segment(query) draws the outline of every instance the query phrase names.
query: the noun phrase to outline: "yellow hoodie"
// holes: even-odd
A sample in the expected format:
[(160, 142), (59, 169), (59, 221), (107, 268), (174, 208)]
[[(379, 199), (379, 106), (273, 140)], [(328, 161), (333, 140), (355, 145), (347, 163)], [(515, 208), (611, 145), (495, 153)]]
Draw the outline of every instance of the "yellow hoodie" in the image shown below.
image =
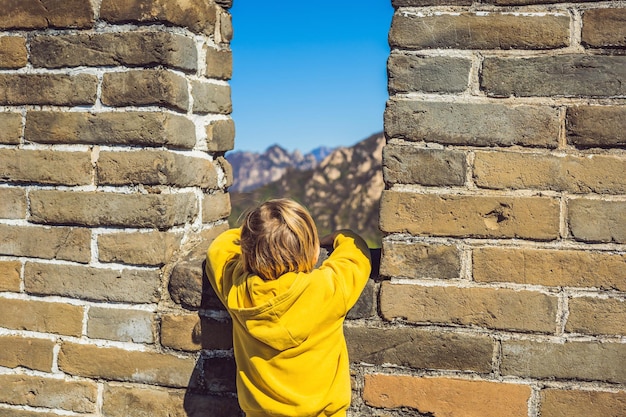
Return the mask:
[(237, 387), (240, 406), (248, 417), (275, 416), (288, 417), (345, 416), (350, 403), (351, 392), (348, 355), (343, 330), (343, 321), (348, 311), (356, 302), (370, 275), (371, 265), (367, 245), (359, 236), (349, 231), (341, 231), (335, 238), (332, 252), (319, 268), (309, 273), (287, 273), (275, 280), (266, 281), (257, 276), (244, 274), (240, 260), (239, 229), (232, 229), (219, 235), (208, 249), (206, 269), (209, 281), (232, 317), (234, 353), (237, 366)]

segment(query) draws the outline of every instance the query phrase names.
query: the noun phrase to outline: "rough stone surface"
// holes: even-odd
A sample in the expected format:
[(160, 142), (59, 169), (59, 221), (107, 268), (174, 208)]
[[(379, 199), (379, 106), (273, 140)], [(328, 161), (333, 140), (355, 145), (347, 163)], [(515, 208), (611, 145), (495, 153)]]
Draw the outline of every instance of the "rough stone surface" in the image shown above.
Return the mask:
[(5, 202), (0, 205), (0, 218), (7, 219), (22, 219), (26, 217), (27, 206), (26, 193), (23, 188), (0, 188), (0, 201)]
[(218, 152), (231, 150), (234, 148), (235, 126), (233, 119), (228, 119), (226, 120), (219, 120), (211, 122), (210, 124), (206, 126), (207, 144), (208, 150), (214, 152)]
[(573, 389), (571, 390), (545, 389), (540, 392), (540, 408), (542, 417), (566, 417), (578, 415), (589, 417), (602, 417), (613, 416), (617, 417), (623, 414), (626, 409), (626, 392), (622, 391), (618, 392), (609, 392), (587, 391)]
[(46, 333), (53, 333), (63, 335), (80, 337), (82, 334), (82, 326), (84, 311), (84, 307), (55, 302), (48, 302), (32, 300), (3, 299), (0, 305), (0, 327), (18, 330), (23, 330)]
[(25, 67), (28, 61), (28, 54), (26, 46), (26, 40), (24, 37), (12, 36), (2, 36), (0, 39), (0, 68), (5, 69), (16, 69)]
[(489, 103), (457, 103), (427, 102), (393, 99), (389, 101), (385, 113), (385, 130), (388, 137), (417, 142), (421, 141), (457, 145), (482, 146), (511, 146), (516, 145), (555, 148), (558, 143), (560, 125), (558, 112), (555, 108), (544, 106), (521, 105), (513, 107)]
[(592, 242), (607, 242), (626, 243), (626, 202), (622, 201), (607, 201), (587, 199), (571, 199), (568, 204), (568, 222), (572, 236), (578, 240)]
[(460, 151), (416, 148), (412, 146), (408, 146), (389, 144), (383, 150), (383, 173), (386, 184), (418, 184), (428, 186), (459, 186), (464, 185), (467, 165), (465, 153)]
[(230, 195), (227, 193), (216, 192), (211, 194), (205, 194), (203, 199), (202, 208), (202, 219), (204, 223), (208, 223), (227, 218), (231, 210)]
[(69, 75), (65, 74), (24, 74), (0, 73), (0, 105), (51, 105), (66, 106), (95, 105), (98, 79), (94, 75), (86, 74)]
[(346, 318), (350, 320), (363, 319), (372, 318), (376, 316), (376, 307), (377, 291), (375, 282), (371, 279), (367, 281), (367, 282), (356, 303), (348, 312)]
[(568, 300), (569, 313), (565, 329), (568, 332), (598, 335), (626, 335), (626, 302), (618, 299), (602, 299), (590, 297), (578, 297)]
[(179, 417), (188, 417), (184, 408), (184, 400), (187, 394), (182, 390), (168, 390), (159, 388), (143, 386), (124, 386), (113, 383), (106, 383), (103, 394), (103, 413), (108, 417), (126, 417), (130, 415), (138, 417), (151, 417), (156, 416)]
[(91, 162), (91, 153), (82, 151), (66, 152), (54, 150), (0, 149), (0, 180), (18, 183), (37, 183), (49, 185), (88, 185), (92, 183), (93, 169)]
[(214, 78), (222, 80), (229, 80), (232, 76), (232, 51), (225, 49), (219, 49), (205, 46), (206, 60), (205, 76), (209, 78)]
[(211, 410), (212, 417), (244, 417), (244, 414), (239, 407), (237, 398), (230, 396), (223, 396), (201, 395), (190, 393), (189, 392), (185, 399), (185, 405), (184, 407), (188, 417), (202, 417), (206, 415), (206, 410)]
[(399, 93), (415, 91), (431, 93), (459, 93), (464, 91), (468, 88), (471, 65), (471, 60), (464, 58), (442, 57), (431, 57), (415, 55), (392, 53), (388, 61), (388, 82), (390, 93)]
[(195, 80), (191, 80), (193, 100), (193, 113), (206, 113), (229, 114), (232, 112), (231, 92), (230, 87), (231, 86), (199, 81)]
[(8, 335), (0, 337), (0, 351), (3, 353), (0, 356), (0, 366), (11, 368), (22, 367), (34, 370), (46, 372), (51, 372), (53, 357), (53, 350), (55, 343), (47, 339), (40, 339)]
[(20, 139), (22, 135), (21, 131), (22, 127), (22, 114), (15, 112), (0, 112), (0, 126), (4, 126), (0, 131), (0, 143), (12, 145), (20, 143)]
[(90, 307), (88, 312), (87, 337), (94, 339), (102, 339), (128, 342), (154, 344), (155, 313), (140, 310), (103, 308), (99, 307)]
[(161, 345), (178, 350), (191, 351), (197, 351), (201, 349), (220, 350), (227, 350), (232, 348), (232, 323), (228, 320), (218, 320), (207, 317), (201, 317), (197, 314), (188, 314), (182, 315), (170, 314), (162, 315), (161, 328)]
[(581, 148), (596, 147), (606, 148), (611, 147), (617, 147), (622, 148), (626, 147), (626, 106), (575, 106), (567, 109), (567, 117), (566, 121), (567, 135), (567, 142)]
[(459, 278), (461, 265), (461, 252), (454, 246), (429, 244), (418, 242), (412, 243), (388, 241), (383, 241), (383, 254), (381, 262), (381, 275), (391, 277), (424, 278), (449, 279)]
[(594, 48), (617, 47), (622, 48), (626, 47), (626, 9), (622, 8), (596, 9), (586, 10), (583, 15), (582, 42), (585, 45)]
[(166, 264), (180, 247), (182, 236), (180, 233), (159, 232), (154, 231), (152, 232), (110, 233), (100, 235), (97, 240), (98, 246), (98, 254), (100, 262), (109, 262), (135, 265), (158, 266)]
[(65, 260), (85, 263), (89, 262), (91, 255), (90, 247), (91, 235), (89, 229), (64, 227), (51, 228), (36, 226), (23, 226), (4, 224), (0, 224), (0, 255), (23, 256), (35, 258)]
[(20, 261), (0, 261), (0, 291), (19, 292), (20, 288), (21, 279), (20, 277), (21, 273), (22, 265)]
[(92, 2), (88, 0), (65, 0), (61, 2), (53, 0), (0, 0), (0, 10), (4, 10), (0, 17), (0, 30), (13, 29), (35, 29), (58, 28), (89, 28), (94, 26), (94, 12), (92, 6)]

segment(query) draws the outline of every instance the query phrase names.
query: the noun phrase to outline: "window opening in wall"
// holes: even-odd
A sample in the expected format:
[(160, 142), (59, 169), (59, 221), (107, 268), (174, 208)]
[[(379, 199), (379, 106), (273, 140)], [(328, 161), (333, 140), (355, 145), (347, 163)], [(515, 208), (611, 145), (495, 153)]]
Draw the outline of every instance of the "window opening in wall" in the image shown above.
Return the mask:
[(316, 220), (321, 234), (339, 227), (348, 227), (362, 232), (371, 246), (379, 246), (381, 237), (378, 227), (378, 204), (383, 187), (381, 161), (383, 141), (383, 111), (388, 96), (386, 85), (386, 61), (389, 55), (387, 37), (393, 12), (390, 0), (294, 2), (261, 2), (253, 0), (236, 0), (231, 9), (234, 31), (233, 41), (232, 116), (236, 125), (235, 149), (225, 155), (233, 166), (234, 184), (230, 189), (233, 208), (230, 220), (234, 225), (243, 211), (259, 202), (275, 197), (292, 197), (307, 206)]

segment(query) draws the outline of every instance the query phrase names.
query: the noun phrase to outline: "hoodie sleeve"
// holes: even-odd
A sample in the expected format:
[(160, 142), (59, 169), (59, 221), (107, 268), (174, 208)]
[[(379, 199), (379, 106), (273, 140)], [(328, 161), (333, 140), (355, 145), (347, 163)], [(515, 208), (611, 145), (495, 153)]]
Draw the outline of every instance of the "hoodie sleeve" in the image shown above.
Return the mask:
[(324, 261), (323, 266), (332, 268), (336, 275), (337, 285), (344, 294), (346, 306), (346, 311), (353, 307), (359, 297), (369, 278), (371, 271), (371, 265), (370, 252), (368, 247), (364, 240), (357, 234), (349, 230), (341, 230), (334, 239), (333, 246), (333, 250), (328, 259)]
[(240, 229), (231, 229), (222, 233), (212, 242), (207, 251), (206, 270), (208, 279), (213, 288), (224, 305), (226, 305), (226, 298), (232, 284), (233, 278), (229, 272), (232, 272), (232, 268), (228, 268), (229, 264), (237, 257), (241, 255), (241, 250), (238, 242), (240, 237)]

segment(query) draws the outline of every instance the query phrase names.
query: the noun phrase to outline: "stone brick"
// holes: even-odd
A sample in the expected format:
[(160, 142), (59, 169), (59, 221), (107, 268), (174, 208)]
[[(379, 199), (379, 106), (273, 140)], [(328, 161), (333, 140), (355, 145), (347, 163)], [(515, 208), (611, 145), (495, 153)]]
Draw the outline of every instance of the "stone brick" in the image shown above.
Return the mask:
[(396, 191), (384, 191), (381, 198), (380, 226), (382, 231), (392, 233), (409, 233), (415, 235), (508, 238), (516, 238), (540, 240), (551, 240), (559, 237), (559, 203), (557, 199), (542, 197), (473, 196), (420, 194)]
[(57, 28), (89, 28), (94, 26), (94, 13), (91, 1), (87, 0), (65, 0), (60, 2), (55, 0), (22, 0), (18, 1), (8, 0), (0, 0), (0, 10), (4, 10), (0, 17), (0, 30), (13, 29), (34, 29)]
[(380, 299), (380, 310), (385, 320), (401, 318), (413, 323), (438, 324), (448, 324), (520, 331), (529, 331), (547, 333), (554, 333), (556, 329), (556, 318), (558, 303), (557, 297), (533, 291), (518, 291), (507, 289), (479, 288), (437, 287), (415, 285), (393, 284), (383, 281)]
[(165, 147), (192, 149), (196, 145), (195, 127), (194, 123), (185, 117), (162, 112), (111, 112), (99, 113), (73, 112), (69, 113), (41, 111), (27, 112), (25, 132), (25, 138), (32, 142), (56, 144), (61, 143), (73, 144), (78, 143), (106, 145), (119, 145)]
[(570, 97), (603, 97), (622, 96), (626, 94), (626, 56), (578, 55), (570, 54), (568, 55), (546, 56), (527, 58), (503, 58), (489, 57), (484, 59), (482, 72), (481, 87), (489, 97), (502, 97), (515, 96), (520, 97), (543, 96)]
[(191, 80), (192, 90), (192, 95), (194, 100), (193, 105), (193, 113), (206, 113), (229, 114), (232, 112), (231, 92), (229, 85)]
[(154, 318), (154, 313), (147, 311), (124, 309), (96, 307), (90, 307), (88, 312), (87, 337), (94, 339), (102, 339), (129, 342), (154, 344), (154, 331), (155, 325)]
[(22, 74), (0, 73), (0, 105), (49, 105), (72, 106), (95, 104), (97, 85), (97, 76), (86, 74), (69, 75), (65, 74)]
[(152, 232), (109, 233), (98, 236), (98, 253), (100, 262), (110, 262), (136, 265), (159, 266), (166, 264), (180, 247), (182, 237), (181, 233), (158, 232), (154, 231)]
[(626, 202), (622, 201), (608, 201), (585, 199), (573, 199), (568, 202), (568, 222), (572, 236), (577, 240), (592, 242), (607, 242), (626, 243)]
[(232, 52), (227, 49), (221, 49), (205, 46), (204, 50), (206, 54), (206, 60), (205, 77), (212, 78), (223, 80), (229, 80), (232, 76)]
[(26, 38), (15, 36), (2, 36), (0, 39), (0, 68), (7, 69), (18, 69), (26, 66), (28, 62), (28, 53), (26, 47)]
[(607, 392), (575, 390), (544, 389), (540, 391), (540, 411), (542, 417), (565, 417), (574, 416), (597, 417), (620, 417), (626, 409), (626, 392), (622, 391), (614, 392)]
[(0, 291), (19, 292), (21, 280), (20, 276), (22, 267), (21, 262), (17, 261), (0, 261)]
[(626, 344), (622, 343), (602, 342), (582, 342), (572, 341), (564, 344), (560, 343), (509, 340), (502, 342), (502, 353), (501, 374), (540, 379), (554, 379), (600, 381), (623, 384), (626, 380), (626, 367), (615, 365), (626, 363)]
[(137, 417), (187, 417), (184, 405), (186, 394), (184, 390), (168, 390), (160, 388), (143, 386), (123, 386), (110, 383), (106, 383), (103, 394), (103, 414), (107, 417), (126, 417), (131, 415)]
[(427, 414), (439, 416), (449, 416), (456, 415), (461, 409), (463, 417), (525, 417), (529, 414), (527, 405), (531, 394), (531, 387), (527, 385), (476, 380), (468, 380), (440, 377), (432, 377), (428, 378), (416, 376), (397, 375), (370, 374), (365, 376), (365, 383), (363, 393), (363, 397), (366, 404), (380, 408), (393, 408), (408, 407), (418, 410), (420, 414)]
[(409, 146), (391, 144), (383, 147), (383, 171), (385, 182), (389, 184), (418, 184), (428, 186), (461, 186), (465, 183), (466, 167), (467, 167), (465, 153), (460, 151), (435, 149), (426, 149)]
[(482, 247), (473, 249), (473, 279), (478, 282), (510, 282), (514, 283), (555, 287), (574, 287), (608, 289), (626, 291), (626, 254), (572, 250)]
[(346, 318), (350, 320), (364, 319), (371, 318), (377, 315), (375, 300), (378, 298), (376, 284), (373, 279), (367, 280), (367, 282), (356, 303), (347, 313)]
[(586, 2), (589, 0), (484, 0), (483, 3), (488, 4), (492, 4), (501, 6), (508, 5), (525, 5), (544, 4), (548, 3), (552, 4), (569, 3), (575, 3)]
[(569, 332), (597, 335), (605, 334), (610, 335), (626, 335), (626, 302), (618, 299), (605, 299), (589, 297), (577, 297), (569, 300), (569, 313), (565, 330)]
[(593, 48), (612, 47), (622, 48), (626, 47), (626, 9), (622, 8), (609, 8), (607, 9), (594, 9), (586, 10), (583, 15), (582, 36), (582, 44)]
[(491, 363), (494, 349), (494, 345), (490, 337), (484, 335), (466, 334), (426, 330), (408, 327), (388, 328), (379, 328), (357, 327), (347, 326), (344, 330), (346, 337), (351, 363), (365, 362), (369, 364), (380, 365), (386, 364), (421, 369), (439, 369), (469, 371), (489, 374), (491, 370)]
[(138, 32), (74, 34), (70, 35), (46, 35), (34, 37), (30, 45), (31, 61), (34, 67), (55, 68), (86, 66), (138, 66), (151, 67), (160, 65), (187, 71), (197, 71), (197, 51), (196, 46), (192, 38), (165, 32)]
[(57, 334), (80, 337), (82, 334), (82, 326), (84, 311), (83, 306), (78, 306), (55, 302), (49, 302), (33, 300), (3, 299), (0, 305), (0, 326), (5, 328)]
[(476, 152), (474, 162), (474, 180), (477, 186), (482, 188), (499, 189), (532, 189), (562, 191), (573, 193), (626, 194), (626, 184), (623, 180), (623, 174), (626, 170), (626, 158), (618, 156), (606, 155), (597, 155), (577, 156), (571, 155), (559, 156), (555, 155), (507, 152)]
[(224, 156), (220, 156), (215, 159), (216, 164), (222, 171), (224, 175), (226, 181), (224, 187), (228, 188), (228, 187), (232, 186), (234, 178), (232, 165), (228, 161)]
[(77, 224), (91, 226), (111, 226), (164, 229), (192, 221), (197, 214), (198, 207), (195, 197), (192, 193), (162, 194), (122, 194), (102, 192), (77, 192), (50, 190), (39, 190), (30, 192), (31, 214), (30, 220), (37, 223)]
[(0, 374), (0, 384), (3, 388), (0, 392), (0, 402), (12, 405), (23, 405), (27, 406), (53, 408), (82, 413), (96, 413), (97, 383), (90, 381), (74, 381), (56, 378), (45, 378), (36, 376)]
[(0, 112), (0, 126), (4, 126), (0, 131), (0, 143), (12, 145), (13, 144), (19, 144), (22, 134), (22, 114), (15, 112)]
[(68, 152), (53, 150), (0, 149), (0, 180), (9, 182), (24, 183), (37, 183), (51, 185), (65, 185), (69, 186), (80, 185), (88, 185), (92, 183), (91, 152), (74, 151)]
[(59, 414), (51, 412), (33, 411), (24, 410), (22, 409), (12, 408), (11, 411), (10, 417), (59, 417)]
[(81, 266), (57, 264), (48, 264), (28, 262), (25, 265), (24, 280), (26, 292), (31, 294), (54, 295), (91, 300), (114, 302), (143, 303), (156, 303), (159, 298), (160, 275), (158, 270), (136, 270), (128, 269), (118, 270)]
[(431, 244), (418, 242), (407, 242), (383, 241), (383, 254), (381, 264), (381, 275), (391, 277), (452, 279), (460, 277), (461, 261), (461, 253), (455, 246)]
[(22, 226), (16, 225), (0, 224), (0, 254), (4, 255), (32, 257), (33, 258), (66, 260), (84, 263), (89, 262), (91, 255), (90, 251), (91, 233), (88, 229), (81, 228), (59, 227)]
[(415, 14), (395, 13), (389, 34), (390, 47), (421, 49), (440, 49), (444, 48), (463, 49), (551, 49), (569, 46), (569, 29), (570, 19), (568, 15), (536, 15), (488, 13), (432, 14)]
[(233, 32), (232, 17), (230, 13), (220, 12), (219, 15), (219, 37), (216, 33), (216, 39), (221, 43), (228, 43), (232, 41), (234, 30)]
[(172, 355), (150, 351), (132, 351), (111, 347), (98, 347), (93, 345), (64, 342), (59, 353), (58, 363), (59, 369), (68, 374), (77, 376), (101, 378), (109, 380), (134, 382), (173, 387), (187, 387), (195, 365), (195, 358), (183, 358)]
[(219, 393), (236, 393), (236, 366), (234, 358), (230, 357), (213, 356), (213, 357), (202, 356), (196, 373), (189, 383), (188, 391), (208, 395)]
[(226, 120), (219, 120), (211, 122), (210, 124), (206, 126), (207, 144), (208, 150), (212, 152), (222, 152), (234, 149), (235, 125), (232, 119), (228, 119)]
[(203, 199), (202, 218), (203, 223), (210, 223), (228, 217), (231, 211), (230, 195), (227, 193), (218, 192), (211, 194), (205, 194)]
[(392, 53), (387, 63), (390, 94), (416, 91), (432, 93), (459, 93), (465, 91), (469, 84), (469, 75), (472, 63), (470, 59), (451, 57), (434, 57)]
[(463, 5), (468, 6), (472, 4), (474, 0), (392, 0), (392, 4), (395, 8), (402, 7), (427, 6), (450, 5)]
[(567, 109), (567, 118), (566, 122), (568, 143), (582, 148), (593, 147), (626, 147), (626, 106), (575, 106)]
[(211, 349), (226, 350), (231, 349), (233, 345), (232, 338), (232, 323), (228, 320), (218, 320), (207, 317), (201, 317), (197, 314), (187, 314), (183, 315), (167, 314), (163, 314), (161, 324), (161, 344), (166, 347), (172, 348), (177, 350), (192, 351), (197, 351), (201, 349)]
[(202, 417), (206, 416), (206, 410), (211, 410), (211, 417), (244, 417), (244, 414), (239, 407), (237, 398), (230, 396), (220, 396), (201, 394), (195, 394), (192, 392), (188, 392), (185, 402), (185, 410), (187, 413), (186, 417)]
[(215, 28), (218, 7), (213, 1), (199, 0), (193, 0), (182, 2), (175, 0), (103, 0), (101, 5), (100, 14), (101, 18), (109, 22), (119, 24), (129, 22), (151, 23), (158, 22), (167, 23), (177, 26), (186, 27), (193, 32), (212, 36)]
[(26, 216), (27, 206), (25, 190), (20, 188), (0, 188), (0, 200), (4, 204), (0, 204), (0, 218), (7, 219), (24, 219)]
[(558, 110), (552, 107), (527, 105), (511, 106), (488, 103), (460, 103), (426, 102), (403, 100), (390, 100), (385, 111), (385, 130), (388, 137), (418, 142), (422, 141), (465, 146), (511, 146), (516, 145), (555, 148), (558, 144), (560, 125)]
[(3, 353), (0, 356), (0, 366), (11, 368), (22, 367), (38, 371), (51, 372), (52, 369), (54, 341), (43, 339), (29, 338), (17, 336), (0, 336), (0, 351)]
[(186, 112), (189, 105), (187, 82), (185, 78), (170, 71), (159, 69), (146, 69), (144, 70), (133, 70), (122, 72), (104, 73), (102, 84), (102, 103), (109, 106), (160, 106)]

